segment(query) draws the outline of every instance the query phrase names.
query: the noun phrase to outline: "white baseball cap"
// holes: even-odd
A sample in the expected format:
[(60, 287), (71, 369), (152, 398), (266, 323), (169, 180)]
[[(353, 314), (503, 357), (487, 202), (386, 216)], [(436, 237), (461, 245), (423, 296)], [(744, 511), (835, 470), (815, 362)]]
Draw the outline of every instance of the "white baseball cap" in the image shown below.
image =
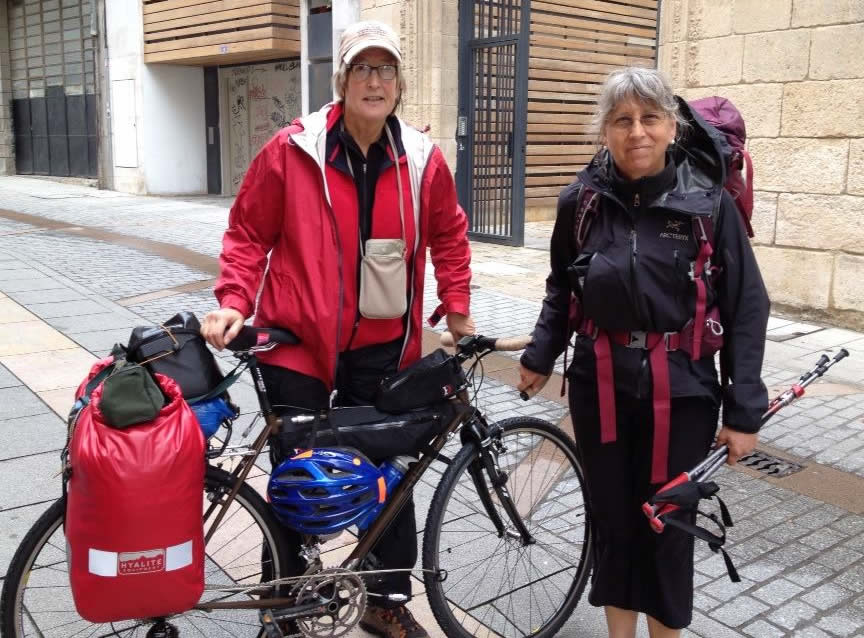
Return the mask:
[(387, 24), (377, 21), (361, 21), (349, 25), (342, 34), (340, 41), (339, 54), (342, 61), (346, 64), (350, 64), (355, 57), (364, 50), (370, 48), (380, 48), (386, 50), (394, 56), (400, 65), (402, 61), (401, 54), (399, 47), (399, 38), (396, 34)]

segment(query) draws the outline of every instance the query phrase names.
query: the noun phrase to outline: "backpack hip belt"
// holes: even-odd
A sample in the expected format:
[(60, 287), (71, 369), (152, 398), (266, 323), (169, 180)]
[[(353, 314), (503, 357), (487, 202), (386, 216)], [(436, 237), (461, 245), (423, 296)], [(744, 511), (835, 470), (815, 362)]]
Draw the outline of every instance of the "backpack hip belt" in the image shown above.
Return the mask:
[[(704, 352), (701, 342), (697, 351), (691, 352), (694, 342), (687, 333), (691, 330), (696, 334), (696, 326), (689, 323), (681, 332), (652, 332), (640, 331), (616, 332), (601, 330), (590, 318), (582, 321), (577, 331), (581, 335), (587, 336), (594, 341), (601, 435), (601, 443), (611, 443), (617, 441), (617, 423), (614, 376), (611, 343), (615, 343), (624, 347), (648, 350), (652, 377), (652, 394), (654, 425), (651, 478), (651, 483), (665, 483), (668, 479), (668, 456), (670, 431), (671, 397), (668, 362), (668, 352), (679, 350), (686, 352), (696, 360), (700, 351)], [(710, 317), (702, 323), (715, 320)]]

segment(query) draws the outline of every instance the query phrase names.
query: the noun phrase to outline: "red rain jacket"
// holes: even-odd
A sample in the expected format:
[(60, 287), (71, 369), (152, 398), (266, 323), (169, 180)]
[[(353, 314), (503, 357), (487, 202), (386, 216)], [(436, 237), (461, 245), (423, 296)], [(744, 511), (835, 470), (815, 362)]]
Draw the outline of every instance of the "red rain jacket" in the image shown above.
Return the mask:
[[(257, 292), (261, 289), (254, 325), (288, 328), (301, 338), (300, 346), (283, 346), (258, 355), (261, 361), (316, 377), (333, 387), (339, 353), (345, 349), (343, 325), (356, 313), (356, 288), (343, 273), (344, 250), (357, 250), (341, 241), (336, 215), (357, 221), (356, 186), (327, 165), (325, 155), (327, 131), (339, 122), (343, 106), (335, 102), (279, 131), (261, 150), (251, 164), (233, 206), (220, 257), (221, 275), (214, 290), (221, 307), (233, 307), (247, 317), (253, 313)], [(433, 323), (449, 311), (469, 315), (470, 249), (466, 234), (468, 218), (459, 206), (452, 176), (442, 153), (428, 137), (399, 120), (405, 153), (399, 160), (404, 192), (406, 222), (407, 242), (412, 248), (409, 317), (400, 366), (405, 367), (421, 356), (423, 289), (427, 246), (431, 252), (441, 304), (430, 319)], [(394, 165), (382, 171), (376, 187), (375, 209), (392, 211), (398, 228), (398, 203)]]

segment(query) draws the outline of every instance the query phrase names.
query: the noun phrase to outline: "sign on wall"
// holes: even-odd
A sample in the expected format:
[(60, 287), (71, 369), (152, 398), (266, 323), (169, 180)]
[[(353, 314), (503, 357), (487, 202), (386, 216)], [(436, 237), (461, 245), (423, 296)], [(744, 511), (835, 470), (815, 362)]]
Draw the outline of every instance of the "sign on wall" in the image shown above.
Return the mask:
[(279, 130), (301, 114), (300, 64), (298, 60), (287, 61), (264, 63), (220, 69), (222, 84), (227, 94), (227, 152), (225, 156), (228, 166), (229, 192), (236, 195), (249, 164), (263, 145)]

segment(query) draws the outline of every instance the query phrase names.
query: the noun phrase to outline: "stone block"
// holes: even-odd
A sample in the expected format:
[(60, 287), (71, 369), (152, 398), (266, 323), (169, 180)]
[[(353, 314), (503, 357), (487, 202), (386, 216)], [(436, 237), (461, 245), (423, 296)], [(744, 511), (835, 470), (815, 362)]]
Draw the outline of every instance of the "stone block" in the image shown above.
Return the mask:
[(773, 302), (795, 306), (822, 309), (828, 309), (831, 286), (834, 257), (829, 254), (813, 251), (761, 246), (755, 246), (754, 250), (770, 297)]
[(775, 228), (777, 215), (778, 201), (778, 195), (775, 193), (756, 191), (754, 194), (754, 208), (751, 222), (754, 232), (753, 244), (769, 245), (775, 243)]
[(688, 0), (664, 0), (660, 5), (660, 18), (659, 43), (666, 44), (676, 42), (680, 42), (687, 39), (688, 4)]
[(792, 137), (857, 137), (864, 136), (864, 79), (792, 83), (784, 87), (782, 115), (782, 135)]
[(691, 40), (699, 40), (726, 36), (732, 34), (732, 24), (733, 2), (718, 2), (714, 0), (689, 0), (688, 7), (687, 37)]
[(851, 194), (864, 195), (864, 139), (850, 140), (849, 165), (847, 179), (847, 192)]
[(687, 48), (687, 85), (691, 87), (730, 84), (740, 83), (742, 71), (742, 62), (744, 51), (744, 36), (731, 36), (727, 37), (691, 42)]
[(860, 78), (864, 77), (864, 57), (861, 53), (861, 43), (864, 38), (864, 23), (820, 28), (811, 30), (812, 44), (810, 54), (811, 60), (809, 74), (810, 79), (827, 79)]
[(687, 58), (687, 44), (682, 42), (660, 45), (658, 52), (658, 68), (666, 74), (672, 87), (678, 88), (686, 86), (687, 80), (686, 72), (687, 68), (686, 62)]
[(788, 29), (790, 24), (792, 11), (792, 0), (735, 0), (734, 4), (733, 27), (735, 33), (749, 33)]
[(834, 194), (841, 193), (845, 187), (845, 183), (849, 144), (848, 140), (839, 140), (803, 138), (782, 138), (778, 139), (758, 139), (750, 140), (748, 147), (753, 160), (755, 173), (754, 182), (759, 190), (787, 192), (804, 192)]
[(780, 194), (777, 206), (776, 237), (775, 241), (777, 245), (825, 250), (842, 250), (847, 252), (864, 253), (864, 226), (860, 222), (862, 209), (864, 209), (864, 197), (839, 195), (786, 194)]
[(791, 24), (792, 28), (864, 21), (864, 4), (859, 0), (795, 0), (793, 8)]
[(743, 59), (743, 77), (746, 82), (786, 82), (806, 79), (809, 63), (810, 32), (806, 29), (797, 31), (783, 31), (755, 34), (745, 36)]
[(838, 255), (835, 261), (832, 296), (833, 302), (833, 307), (842, 310), (852, 310), (860, 312), (864, 309), (864, 279), (861, 275), (864, 270), (864, 257), (849, 255)]
[(748, 138), (771, 137), (776, 137), (780, 134), (781, 110), (783, 95), (783, 84), (742, 84), (740, 85), (715, 87), (710, 86), (688, 89), (686, 95), (687, 100), (716, 95), (720, 95), (729, 99), (741, 112), (745, 119)]

